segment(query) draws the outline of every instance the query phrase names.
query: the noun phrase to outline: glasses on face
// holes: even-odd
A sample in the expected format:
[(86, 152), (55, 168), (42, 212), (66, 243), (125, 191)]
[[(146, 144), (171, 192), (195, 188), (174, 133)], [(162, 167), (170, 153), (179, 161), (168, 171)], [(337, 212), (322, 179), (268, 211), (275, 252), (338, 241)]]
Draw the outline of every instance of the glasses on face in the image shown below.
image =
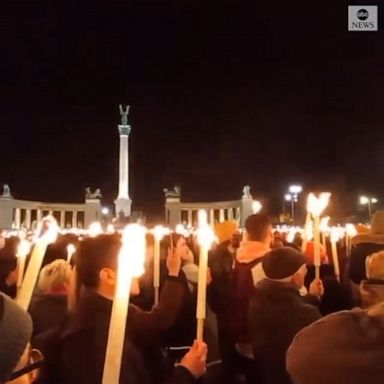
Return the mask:
[(35, 349), (30, 349), (29, 351), (28, 358), (28, 362), (26, 366), (19, 370), (12, 373), (8, 381), (12, 381), (18, 378), (27, 374), (30, 376), (31, 381), (32, 381), (36, 380), (39, 372), (39, 370), (42, 366), (44, 359), (43, 355), (42, 354), (39, 350)]

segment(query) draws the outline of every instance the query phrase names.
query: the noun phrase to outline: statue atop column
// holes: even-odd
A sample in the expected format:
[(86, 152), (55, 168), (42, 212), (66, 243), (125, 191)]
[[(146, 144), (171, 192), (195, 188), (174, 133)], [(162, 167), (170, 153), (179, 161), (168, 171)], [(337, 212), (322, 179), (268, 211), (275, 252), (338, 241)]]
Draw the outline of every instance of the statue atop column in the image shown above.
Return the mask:
[(131, 106), (127, 105), (125, 111), (120, 103), (119, 108), (121, 119), (121, 125), (128, 125), (128, 116), (130, 107)]
[(174, 186), (173, 190), (169, 190), (166, 188), (163, 189), (164, 194), (165, 196), (165, 198), (180, 198), (181, 192), (181, 188), (178, 186)]
[(243, 194), (242, 198), (244, 199), (248, 199), (253, 197), (252, 196), (250, 192), (251, 189), (249, 185), (245, 185), (243, 188)]
[(89, 199), (98, 199), (102, 198), (102, 195), (100, 189), (96, 189), (95, 192), (91, 192), (90, 186), (85, 189), (85, 196), (86, 200)]
[(10, 188), (8, 184), (4, 184), (3, 187), (3, 192), (1, 196), (1, 197), (6, 198), (11, 198), (12, 196), (10, 190)]

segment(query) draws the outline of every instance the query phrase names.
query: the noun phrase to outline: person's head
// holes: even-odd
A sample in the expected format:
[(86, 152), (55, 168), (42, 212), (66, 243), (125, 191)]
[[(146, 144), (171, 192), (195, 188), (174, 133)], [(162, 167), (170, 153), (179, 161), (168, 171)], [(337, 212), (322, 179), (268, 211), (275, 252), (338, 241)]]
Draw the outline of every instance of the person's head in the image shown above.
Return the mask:
[(36, 377), (36, 370), (30, 364), (36, 362), (32, 359), (37, 355), (41, 361), (41, 355), (36, 351), (32, 351), (29, 343), (32, 332), (32, 321), (28, 313), (23, 310), (14, 302), (6, 296), (0, 293), (0, 383), (25, 384), (31, 384)]
[(302, 288), (304, 284), (304, 280), (307, 273), (307, 270), (305, 256), (300, 252), (290, 247), (282, 247), (270, 251), (263, 256), (262, 261), (262, 267), (267, 278), (273, 280), (281, 282), (292, 283), (296, 285), (298, 289)]
[(192, 261), (193, 263), (194, 258), (193, 254), (189, 246), (186, 238), (180, 234), (174, 233), (168, 235), (163, 238), (162, 245), (163, 252), (162, 253), (164, 258), (166, 258), (168, 253), (168, 249), (171, 247), (177, 249), (180, 255), (182, 262), (188, 262)]
[(225, 221), (215, 225), (214, 229), (216, 237), (218, 238), (218, 243), (221, 244), (225, 242), (230, 242), (232, 239), (237, 230), (237, 226), (236, 222), (232, 221)]
[(367, 280), (363, 280), (360, 285), (360, 292), (362, 300), (362, 304), (364, 308), (370, 307), (384, 301), (384, 251), (370, 255), (366, 259), (366, 272)]
[(261, 213), (251, 215), (246, 219), (245, 224), (246, 231), (248, 240), (261, 242), (268, 246), (269, 246), (273, 238), (272, 227), (270, 218), (265, 214)]
[[(122, 245), (121, 236), (118, 234), (104, 234), (91, 238), (87, 238), (80, 242), (78, 247), (74, 255), (76, 270), (76, 278), (78, 283), (89, 289), (97, 292), (101, 295), (110, 299), (114, 297), (117, 275), (118, 256)], [(132, 279), (131, 294), (139, 294), (140, 291), (137, 279)]]
[(47, 265), (41, 270), (37, 286), (38, 290), (44, 293), (64, 293), (68, 291), (70, 284), (72, 275), (72, 271), (70, 266), (68, 262), (62, 259), (58, 259)]

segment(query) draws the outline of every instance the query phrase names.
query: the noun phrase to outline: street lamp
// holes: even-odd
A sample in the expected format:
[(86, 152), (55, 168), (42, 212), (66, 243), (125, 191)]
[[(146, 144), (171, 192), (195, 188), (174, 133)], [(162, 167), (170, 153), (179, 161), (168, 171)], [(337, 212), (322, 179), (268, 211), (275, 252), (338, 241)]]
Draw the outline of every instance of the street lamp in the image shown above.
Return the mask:
[(104, 207), (101, 209), (101, 213), (106, 216), (108, 215), (110, 211), (108, 207)]
[(262, 208), (262, 205), (259, 201), (255, 200), (252, 203), (252, 208), (253, 214), (256, 214), (260, 212)]
[(378, 203), (378, 199), (371, 197), (364, 196), (360, 196), (360, 204), (363, 205), (367, 205), (370, 218), (372, 215), (372, 209), (371, 205), (374, 204)]
[(290, 202), (291, 202), (291, 214), (292, 224), (294, 223), (295, 217), (294, 219), (295, 211), (295, 203), (299, 202), (298, 201), (298, 196), (302, 191), (302, 186), (298, 185), (290, 185), (288, 191), (290, 192), (286, 194), (285, 195), (285, 201)]

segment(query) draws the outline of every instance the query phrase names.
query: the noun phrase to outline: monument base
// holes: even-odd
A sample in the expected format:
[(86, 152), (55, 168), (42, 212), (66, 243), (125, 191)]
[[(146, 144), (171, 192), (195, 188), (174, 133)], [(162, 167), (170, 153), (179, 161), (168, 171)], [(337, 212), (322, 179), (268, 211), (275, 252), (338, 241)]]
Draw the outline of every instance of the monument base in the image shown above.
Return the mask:
[(128, 198), (119, 198), (115, 200), (115, 211), (116, 217), (127, 217), (131, 216), (131, 207), (132, 201)]

